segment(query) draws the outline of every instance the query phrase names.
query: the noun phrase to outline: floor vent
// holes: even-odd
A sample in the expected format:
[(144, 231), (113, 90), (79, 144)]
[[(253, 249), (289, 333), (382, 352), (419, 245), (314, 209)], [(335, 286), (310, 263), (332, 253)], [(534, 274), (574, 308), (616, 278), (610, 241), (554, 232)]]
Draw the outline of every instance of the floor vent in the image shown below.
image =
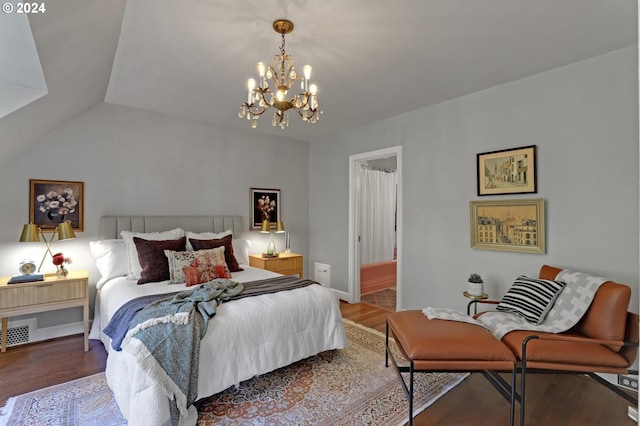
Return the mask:
[(30, 333), (31, 326), (28, 321), (18, 321), (18, 322), (10, 324), (7, 329), (7, 346), (12, 346), (24, 344), (30, 342), (31, 331)]

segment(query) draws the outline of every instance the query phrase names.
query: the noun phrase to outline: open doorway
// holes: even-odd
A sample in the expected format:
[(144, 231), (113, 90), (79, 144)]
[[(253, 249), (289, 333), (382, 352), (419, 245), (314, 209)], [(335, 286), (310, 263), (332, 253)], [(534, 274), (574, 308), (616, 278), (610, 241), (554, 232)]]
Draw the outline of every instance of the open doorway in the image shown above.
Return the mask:
[(399, 146), (350, 156), (349, 225), (349, 294), (352, 303), (368, 302), (389, 310), (397, 310), (400, 305), (402, 287), (401, 283), (402, 197), (402, 170), (401, 147)]

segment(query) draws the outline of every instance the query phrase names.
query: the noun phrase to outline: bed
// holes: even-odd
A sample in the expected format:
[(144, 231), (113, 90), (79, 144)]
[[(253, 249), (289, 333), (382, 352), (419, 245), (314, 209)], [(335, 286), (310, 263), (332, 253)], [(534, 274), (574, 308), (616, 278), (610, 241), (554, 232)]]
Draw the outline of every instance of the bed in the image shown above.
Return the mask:
[[(251, 377), (265, 373), (327, 350), (346, 348), (347, 342), (337, 297), (328, 289), (317, 283), (305, 287), (226, 302), (217, 307), (216, 315), (212, 318), (200, 346), (198, 385), (198, 398), (210, 396)], [(219, 233), (228, 230), (235, 235), (242, 235), (242, 218), (235, 216), (110, 216), (101, 218), (101, 241), (92, 243), (91, 249), (102, 276), (98, 283), (94, 318), (90, 338), (101, 340), (108, 352), (106, 378), (123, 415), (131, 425), (171, 424), (170, 407), (171, 402), (156, 380), (149, 376), (130, 353), (112, 349), (111, 339), (102, 332), (114, 313), (126, 302), (135, 298), (152, 294), (176, 292), (187, 288), (184, 283), (169, 285), (167, 280), (136, 285), (138, 281), (122, 275), (123, 267), (117, 267), (127, 260), (122, 252), (123, 242), (118, 240), (123, 232), (150, 233), (180, 228), (196, 233)], [(248, 263), (248, 248), (234, 237), (233, 246), (242, 271), (232, 272), (232, 280), (244, 283), (279, 276), (272, 272), (250, 267)], [(190, 405), (187, 415), (180, 417), (180, 425), (195, 425), (198, 412)]]

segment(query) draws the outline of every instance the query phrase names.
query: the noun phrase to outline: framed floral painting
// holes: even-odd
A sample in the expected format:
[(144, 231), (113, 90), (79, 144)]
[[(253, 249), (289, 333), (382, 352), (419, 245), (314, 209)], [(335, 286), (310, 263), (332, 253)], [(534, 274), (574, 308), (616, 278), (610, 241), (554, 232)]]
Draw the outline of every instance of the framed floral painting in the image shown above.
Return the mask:
[(38, 225), (45, 232), (53, 232), (59, 223), (66, 221), (71, 221), (72, 226), (75, 231), (83, 231), (83, 199), (84, 195), (83, 188), (83, 182), (40, 180), (31, 179), (30, 183), (29, 222)]
[(251, 230), (258, 230), (261, 228), (262, 222), (266, 219), (275, 226), (280, 217), (280, 189), (273, 189), (251, 188), (250, 192), (251, 206)]

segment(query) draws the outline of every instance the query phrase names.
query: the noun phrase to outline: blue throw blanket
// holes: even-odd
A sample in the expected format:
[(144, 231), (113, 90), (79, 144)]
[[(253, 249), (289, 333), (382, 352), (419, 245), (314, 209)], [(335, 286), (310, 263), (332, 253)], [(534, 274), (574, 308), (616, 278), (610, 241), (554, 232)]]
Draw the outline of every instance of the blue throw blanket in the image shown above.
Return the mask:
[(200, 342), (206, 331), (209, 319), (215, 315), (217, 305), (222, 301), (240, 293), (244, 288), (242, 284), (224, 279), (217, 279), (211, 282), (200, 285), (194, 289), (180, 292), (171, 297), (158, 300), (136, 313), (129, 325), (127, 334), (122, 342), (122, 348), (133, 356), (141, 366), (160, 386), (171, 400), (171, 417), (173, 425), (177, 425), (181, 415), (187, 415), (187, 407), (195, 401), (197, 396)]
[(111, 338), (111, 345), (114, 350), (121, 351), (121, 345), (129, 329), (129, 326), (137, 313), (152, 303), (158, 300), (166, 299), (178, 293), (179, 292), (167, 293), (142, 296), (131, 300), (118, 309), (111, 319), (107, 326), (102, 331)]

